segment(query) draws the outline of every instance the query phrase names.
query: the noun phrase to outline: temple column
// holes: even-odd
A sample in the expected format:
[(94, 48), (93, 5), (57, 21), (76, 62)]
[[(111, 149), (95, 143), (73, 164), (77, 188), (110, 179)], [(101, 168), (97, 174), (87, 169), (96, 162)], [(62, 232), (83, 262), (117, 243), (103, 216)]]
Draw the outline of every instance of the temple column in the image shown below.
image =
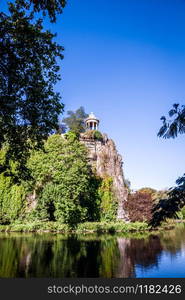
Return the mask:
[(86, 130), (98, 130), (99, 121), (92, 112), (85, 121), (86, 126)]

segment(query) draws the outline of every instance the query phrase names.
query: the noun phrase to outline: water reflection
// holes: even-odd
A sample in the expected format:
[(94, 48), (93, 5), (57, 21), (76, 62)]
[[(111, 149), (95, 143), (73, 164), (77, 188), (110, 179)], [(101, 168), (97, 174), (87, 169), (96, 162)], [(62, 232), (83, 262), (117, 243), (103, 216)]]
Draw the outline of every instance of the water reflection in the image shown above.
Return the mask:
[(117, 277), (121, 278), (134, 277), (166, 277), (172, 273), (171, 277), (185, 277), (185, 228), (182, 224), (174, 230), (160, 234), (145, 236), (103, 235), (99, 236), (95, 235), (66, 236), (59, 234), (0, 234), (0, 277), (74, 277), (104, 277), (108, 278)]

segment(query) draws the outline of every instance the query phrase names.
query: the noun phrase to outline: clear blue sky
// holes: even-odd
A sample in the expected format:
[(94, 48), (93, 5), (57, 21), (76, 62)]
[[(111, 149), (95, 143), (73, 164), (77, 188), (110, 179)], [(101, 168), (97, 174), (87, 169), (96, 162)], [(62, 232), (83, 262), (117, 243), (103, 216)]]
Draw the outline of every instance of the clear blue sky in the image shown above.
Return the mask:
[(174, 102), (185, 103), (185, 0), (180, 0), (69, 0), (62, 16), (58, 17), (57, 24), (51, 25), (46, 21), (46, 25), (58, 34), (57, 41), (65, 47), (64, 55), (65, 57), (61, 64), (62, 80), (56, 89), (61, 92), (66, 110), (75, 110), (80, 106), (84, 106), (87, 112), (93, 111), (101, 120), (101, 131), (105, 132), (115, 141), (119, 151), (123, 155), (125, 177), (129, 179), (134, 189), (146, 186), (161, 189), (173, 186), (176, 179), (185, 172), (185, 136), (170, 140), (158, 139), (157, 134), (161, 124), (160, 117), (168, 112)]

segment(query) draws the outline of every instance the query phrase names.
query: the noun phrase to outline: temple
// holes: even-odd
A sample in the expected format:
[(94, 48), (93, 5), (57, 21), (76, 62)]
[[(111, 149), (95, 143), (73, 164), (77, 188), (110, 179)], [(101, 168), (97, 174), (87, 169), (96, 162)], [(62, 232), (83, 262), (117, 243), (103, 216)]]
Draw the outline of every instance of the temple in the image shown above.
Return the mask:
[(90, 113), (90, 114), (86, 120), (85, 121), (86, 130), (98, 130), (99, 124), (100, 122), (98, 118), (92, 113)]

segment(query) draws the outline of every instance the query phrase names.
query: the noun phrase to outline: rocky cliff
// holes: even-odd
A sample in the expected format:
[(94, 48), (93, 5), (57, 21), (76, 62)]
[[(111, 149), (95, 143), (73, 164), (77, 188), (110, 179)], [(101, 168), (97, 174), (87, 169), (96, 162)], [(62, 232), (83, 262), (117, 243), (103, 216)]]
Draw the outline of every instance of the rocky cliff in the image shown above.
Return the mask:
[(121, 155), (117, 151), (114, 141), (110, 139), (104, 134), (102, 140), (96, 140), (91, 138), (87, 138), (82, 133), (80, 140), (87, 147), (89, 155), (89, 160), (96, 174), (102, 178), (109, 176), (113, 179), (113, 185), (114, 193), (116, 197), (118, 202), (117, 219), (128, 221), (128, 216), (124, 208), (124, 204), (127, 200), (128, 192), (127, 188), (125, 184), (124, 176), (122, 166), (123, 164)]

